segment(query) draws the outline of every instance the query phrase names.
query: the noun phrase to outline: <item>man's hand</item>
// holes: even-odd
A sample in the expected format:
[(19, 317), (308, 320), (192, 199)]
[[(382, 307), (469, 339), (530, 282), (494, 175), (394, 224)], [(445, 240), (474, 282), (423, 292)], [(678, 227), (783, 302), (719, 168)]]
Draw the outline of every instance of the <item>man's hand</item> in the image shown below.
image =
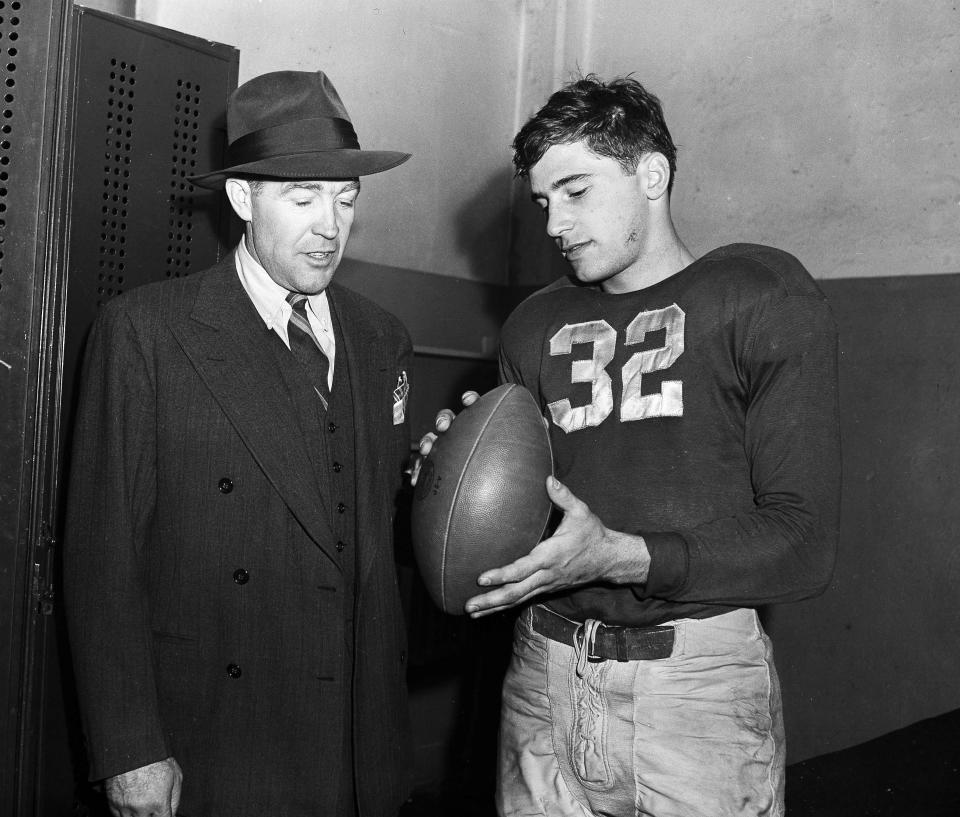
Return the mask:
[[(442, 409), (437, 415), (435, 421), (436, 433), (430, 431), (421, 438), (418, 448), (418, 455), (410, 469), (411, 485), (416, 486), (423, 459), (428, 456), (439, 435), (448, 430), (456, 415), (451, 409)], [(470, 390), (464, 393), (461, 398), (464, 408), (472, 405), (479, 397), (479, 392)]]
[(478, 578), (478, 584), (497, 588), (468, 600), (464, 608), (475, 619), (523, 603), (537, 595), (597, 581), (625, 584), (646, 582), (651, 557), (642, 537), (610, 530), (579, 498), (552, 476), (547, 481), (547, 492), (555, 506), (565, 513), (554, 535), (540, 542), (530, 553), (508, 565), (486, 571)]
[(183, 773), (174, 758), (170, 757), (107, 779), (104, 787), (111, 814), (115, 817), (174, 817), (179, 806)]

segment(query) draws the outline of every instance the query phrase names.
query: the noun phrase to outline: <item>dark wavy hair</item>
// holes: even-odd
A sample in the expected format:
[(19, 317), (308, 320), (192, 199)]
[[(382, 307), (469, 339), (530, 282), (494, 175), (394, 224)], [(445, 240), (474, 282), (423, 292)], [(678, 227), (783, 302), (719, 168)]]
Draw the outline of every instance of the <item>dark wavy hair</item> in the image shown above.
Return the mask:
[(517, 176), (525, 177), (551, 146), (582, 141), (596, 154), (616, 160), (627, 173), (634, 173), (643, 155), (657, 151), (667, 158), (671, 170), (670, 189), (676, 172), (676, 149), (664, 119), (660, 101), (631, 76), (621, 77), (605, 82), (593, 73), (566, 85), (551, 95), (547, 102), (519, 131), (513, 141), (513, 161)]

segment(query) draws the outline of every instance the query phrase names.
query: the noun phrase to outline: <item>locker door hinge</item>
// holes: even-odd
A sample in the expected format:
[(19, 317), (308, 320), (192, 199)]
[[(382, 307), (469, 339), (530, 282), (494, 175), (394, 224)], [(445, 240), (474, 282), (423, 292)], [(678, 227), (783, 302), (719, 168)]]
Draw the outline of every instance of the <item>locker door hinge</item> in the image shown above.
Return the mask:
[(57, 543), (49, 522), (42, 522), (37, 548), (39, 560), (33, 563), (33, 575), (32, 590), (38, 613), (47, 616), (52, 615), (54, 610), (55, 592), (53, 577), (53, 569), (55, 550)]

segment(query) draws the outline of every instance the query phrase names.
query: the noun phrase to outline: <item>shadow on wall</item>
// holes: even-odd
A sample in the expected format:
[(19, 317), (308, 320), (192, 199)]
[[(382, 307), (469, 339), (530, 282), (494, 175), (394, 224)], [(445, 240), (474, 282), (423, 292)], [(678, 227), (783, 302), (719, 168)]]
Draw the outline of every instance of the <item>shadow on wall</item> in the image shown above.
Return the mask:
[(530, 199), (529, 182), (525, 179), (514, 179), (509, 255), (509, 283), (513, 286), (532, 290), (546, 285), (559, 278), (571, 275), (570, 267), (557, 248), (554, 241), (546, 232), (546, 218), (543, 210)]
[[(485, 180), (478, 178), (471, 181), (472, 195), (463, 202), (456, 214), (454, 243), (457, 251), (466, 258), (472, 280), (504, 285), (508, 283), (508, 267), (506, 253), (509, 238), (511, 211), (511, 184), (509, 168), (505, 167)], [(501, 206), (491, 207), (490, 201), (502, 201)]]
[[(472, 279), (527, 291), (533, 290), (569, 273), (569, 267), (545, 231), (546, 222), (542, 210), (530, 200), (528, 180), (513, 177), (512, 168), (508, 165), (485, 181), (477, 180), (476, 191), (459, 209), (456, 219), (456, 247), (467, 259)], [(494, 305), (494, 312), (504, 319), (507, 315), (502, 302)], [(502, 200), (502, 207), (491, 210), (489, 203), (491, 199)], [(488, 214), (479, 222), (478, 214)]]

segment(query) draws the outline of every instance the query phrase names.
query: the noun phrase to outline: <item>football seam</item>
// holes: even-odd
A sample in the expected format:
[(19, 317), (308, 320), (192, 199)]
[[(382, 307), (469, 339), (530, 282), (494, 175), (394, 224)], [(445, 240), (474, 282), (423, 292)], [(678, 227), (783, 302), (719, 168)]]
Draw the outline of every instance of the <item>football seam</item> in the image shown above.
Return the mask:
[(441, 564), (441, 594), (442, 608), (447, 611), (446, 594), (447, 575), (446, 570), (446, 561), (451, 524), (453, 515), (459, 500), (460, 492), (464, 476), (491, 420), (507, 395), (517, 386), (512, 383), (512, 387), (506, 390), (488, 414), (486, 421), (482, 425), (459, 476), (450, 505), (444, 530)]

